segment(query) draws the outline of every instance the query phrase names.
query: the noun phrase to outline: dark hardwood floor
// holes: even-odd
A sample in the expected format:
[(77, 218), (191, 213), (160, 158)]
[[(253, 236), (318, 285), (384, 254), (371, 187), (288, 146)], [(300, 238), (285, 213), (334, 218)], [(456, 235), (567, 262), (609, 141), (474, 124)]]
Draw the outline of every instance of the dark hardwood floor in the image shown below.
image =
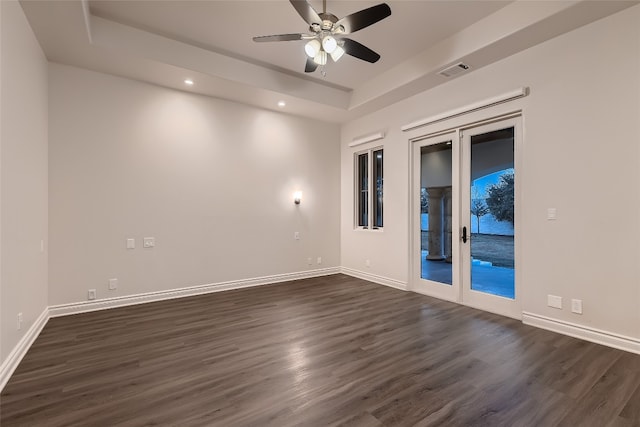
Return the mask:
[(1, 394), (1, 426), (279, 426), (640, 426), (640, 356), (523, 325), (518, 321), (341, 275), (212, 294), (51, 319)]

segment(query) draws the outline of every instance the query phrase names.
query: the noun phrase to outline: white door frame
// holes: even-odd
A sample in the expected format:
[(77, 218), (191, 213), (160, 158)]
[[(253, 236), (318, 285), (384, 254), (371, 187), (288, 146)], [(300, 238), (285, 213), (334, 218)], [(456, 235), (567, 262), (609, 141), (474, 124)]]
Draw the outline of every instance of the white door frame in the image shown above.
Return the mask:
[[(521, 276), (522, 242), (521, 226), (522, 222), (521, 199), (523, 153), (524, 143), (522, 111), (520, 110), (501, 115), (474, 121), (452, 127), (441, 124), (441, 129), (409, 139), (410, 146), (409, 197), (409, 207), (410, 211), (409, 230), (410, 235), (409, 274), (408, 290), (443, 299), (513, 318), (522, 319), (522, 310), (521, 305), (523, 293)], [(461, 160), (461, 156), (469, 155), (459, 151), (462, 147), (462, 135), (490, 125), (500, 128), (514, 126), (514, 167), (516, 171), (515, 194), (516, 209), (515, 214), (514, 244), (515, 258), (515, 301), (511, 304), (502, 303), (498, 297), (491, 295), (475, 295), (483, 293), (475, 291), (466, 292), (462, 287), (470, 286), (470, 260), (462, 260), (462, 251), (460, 240), (462, 227), (466, 225), (471, 230), (470, 224), (462, 224), (461, 205), (462, 201), (461, 186), (461, 165), (470, 165)], [(429, 140), (434, 144), (444, 138), (453, 140), (452, 165), (452, 185), (454, 189), (452, 204), (452, 229), (453, 285), (447, 290), (444, 285), (436, 286), (421, 279), (419, 194), (420, 188), (420, 147), (426, 145), (424, 140)], [(467, 277), (462, 277), (468, 269)]]

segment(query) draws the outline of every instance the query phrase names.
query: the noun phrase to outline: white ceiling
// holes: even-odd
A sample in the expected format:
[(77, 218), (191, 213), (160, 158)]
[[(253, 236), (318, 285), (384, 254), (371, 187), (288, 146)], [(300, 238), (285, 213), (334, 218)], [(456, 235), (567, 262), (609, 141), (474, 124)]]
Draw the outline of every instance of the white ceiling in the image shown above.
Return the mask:
[[(276, 105), (279, 100), (286, 100), (285, 112), (336, 122), (346, 121), (447, 81), (438, 71), (461, 60), (473, 67), (465, 74), (548, 39), (637, 3), (637, 1), (435, 1), (387, 1), (392, 11), (392, 16), (349, 36), (381, 54), (380, 62), (371, 64), (346, 55), (338, 62), (325, 66), (326, 77), (318, 72), (304, 74), (304, 41), (261, 43), (252, 42), (252, 36), (308, 32), (308, 26), (288, 1), (73, 1), (21, 1), (24, 11), (49, 60), (171, 87), (242, 102), (269, 109), (279, 109)], [(340, 18), (381, 2), (375, 1), (329, 1), (326, 10)], [(189, 76), (197, 83), (191, 88), (184, 87), (183, 80)], [(322, 1), (310, 0), (316, 11), (322, 11)]]
[[(252, 36), (292, 33), (307, 33), (309, 25), (302, 19), (288, 1), (237, 1), (90, 1), (90, 7), (92, 14), (174, 39), (256, 63), (290, 71), (305, 76), (304, 69), (306, 58), (304, 51), (304, 41), (265, 43), (252, 42)], [(412, 57), (441, 40), (452, 35), (509, 3), (505, 1), (389, 1), (393, 15), (348, 37), (367, 45), (382, 56), (378, 63), (372, 64), (347, 56), (334, 64), (329, 61), (324, 79), (317, 70), (311, 77), (349, 89), (355, 88), (359, 83), (390, 69), (395, 65)], [(339, 18), (382, 2), (378, 1), (327, 1), (327, 10)], [(316, 11), (322, 11), (322, 1), (310, 1)]]

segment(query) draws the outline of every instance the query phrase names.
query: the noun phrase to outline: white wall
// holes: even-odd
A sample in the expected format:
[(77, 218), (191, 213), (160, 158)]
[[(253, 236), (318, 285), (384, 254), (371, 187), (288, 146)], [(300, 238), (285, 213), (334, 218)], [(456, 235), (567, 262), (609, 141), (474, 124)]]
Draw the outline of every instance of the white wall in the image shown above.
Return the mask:
[[(1, 298), (0, 359), (4, 361), (12, 350), (46, 308), (48, 295), (47, 280), (47, 251), (41, 251), (41, 240), (47, 241), (47, 62), (17, 1), (1, 1), (1, 49), (0, 166), (0, 194), (1, 198), (0, 221), (1, 238), (0, 253), (0, 290)], [(17, 331), (17, 315), (20, 311), (24, 314), (22, 328)]]
[[(409, 231), (409, 139), (427, 131), (423, 129), (404, 133), (399, 130), (402, 125), (525, 86), (531, 87), (529, 97), (475, 115), (489, 114), (513, 108), (523, 108), (525, 136), (523, 166), (518, 172), (522, 185), (522, 222), (518, 230), (522, 238), (523, 310), (545, 316), (640, 339), (640, 171), (640, 5), (629, 9), (566, 34), (377, 112), (347, 124), (342, 128), (341, 249), (343, 266), (406, 283), (410, 280), (408, 265)], [(353, 231), (353, 150), (347, 147), (352, 138), (385, 130), (385, 227), (382, 233)], [(546, 306), (546, 294), (583, 299), (584, 315), (572, 314), (568, 308), (560, 311)], [(558, 220), (546, 221), (547, 207), (557, 207)], [(365, 267), (365, 259), (371, 259), (371, 268)]]
[[(96, 288), (98, 299), (339, 266), (339, 158), (339, 126), (286, 115), (62, 65), (50, 64), (49, 82), (50, 136), (49, 178), (50, 202), (50, 305), (87, 300), (87, 289)], [(142, 237), (156, 237), (155, 249), (143, 249)], [(119, 289), (108, 291), (108, 278), (119, 278)], [(293, 192), (303, 191), (302, 205), (293, 205)], [(126, 238), (136, 238), (135, 250), (125, 249)], [(301, 232), (301, 240), (294, 240), (294, 231)], [(313, 265), (306, 264), (309, 257), (313, 258)], [(315, 263), (322, 256), (322, 265)]]

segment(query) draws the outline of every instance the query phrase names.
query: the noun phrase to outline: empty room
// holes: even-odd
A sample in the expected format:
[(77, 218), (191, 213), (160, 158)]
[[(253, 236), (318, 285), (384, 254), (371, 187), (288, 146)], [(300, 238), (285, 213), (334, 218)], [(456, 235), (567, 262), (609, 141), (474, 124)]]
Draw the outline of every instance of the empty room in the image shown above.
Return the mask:
[(407, 1), (279, 0), (275, 1), (105, 0), (34, 1), (0, 0), (0, 426), (551, 426), (638, 427), (640, 418), (640, 1), (425, 0)]

